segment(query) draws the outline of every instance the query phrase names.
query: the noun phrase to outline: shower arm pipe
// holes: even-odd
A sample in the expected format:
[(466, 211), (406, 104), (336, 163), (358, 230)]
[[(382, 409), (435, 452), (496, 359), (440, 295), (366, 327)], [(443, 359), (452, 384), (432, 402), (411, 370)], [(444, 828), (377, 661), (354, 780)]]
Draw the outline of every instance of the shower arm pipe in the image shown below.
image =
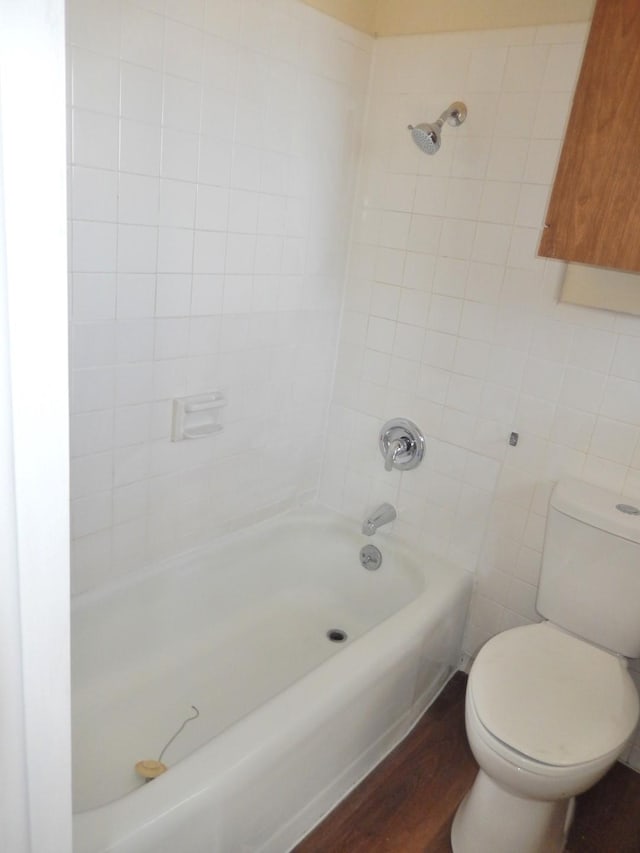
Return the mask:
[[(465, 104), (461, 102), (453, 102), (448, 108), (444, 110), (436, 121), (434, 121), (432, 126), (438, 126), (438, 128), (442, 128), (445, 121), (452, 126), (458, 126), (464, 122), (467, 114), (467, 109)], [(407, 129), (413, 130), (414, 126), (409, 124)]]

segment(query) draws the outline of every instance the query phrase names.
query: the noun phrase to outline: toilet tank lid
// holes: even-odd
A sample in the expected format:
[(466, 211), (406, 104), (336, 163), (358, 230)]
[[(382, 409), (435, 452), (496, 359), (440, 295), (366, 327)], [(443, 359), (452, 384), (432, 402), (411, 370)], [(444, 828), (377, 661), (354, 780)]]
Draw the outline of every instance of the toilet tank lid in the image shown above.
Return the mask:
[(481, 649), (471, 669), (468, 686), (475, 709), (483, 725), (496, 737), (513, 749), (537, 761), (554, 766), (571, 766), (599, 759), (622, 748), (637, 723), (639, 710), (638, 693), (622, 659), (576, 638), (547, 622), (511, 629), (493, 637)]
[(554, 488), (551, 497), (550, 506), (560, 512), (594, 527), (634, 542), (640, 543), (640, 500), (636, 500), (579, 480), (568, 478), (559, 481)]

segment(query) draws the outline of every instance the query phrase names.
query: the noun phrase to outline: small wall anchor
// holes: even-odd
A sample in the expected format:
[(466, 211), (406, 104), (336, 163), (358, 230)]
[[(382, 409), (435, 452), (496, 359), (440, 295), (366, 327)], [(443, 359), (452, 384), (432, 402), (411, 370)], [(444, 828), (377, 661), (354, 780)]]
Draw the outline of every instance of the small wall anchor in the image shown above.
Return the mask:
[(519, 439), (519, 434), (516, 432), (511, 432), (509, 439), (509, 445), (514, 447), (517, 446)]

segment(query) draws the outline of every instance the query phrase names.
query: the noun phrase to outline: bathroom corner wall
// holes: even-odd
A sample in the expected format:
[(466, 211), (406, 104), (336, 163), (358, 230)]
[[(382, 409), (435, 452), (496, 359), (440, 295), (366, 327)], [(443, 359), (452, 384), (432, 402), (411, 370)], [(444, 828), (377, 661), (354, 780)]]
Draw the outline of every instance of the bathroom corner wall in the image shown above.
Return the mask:
[[(73, 591), (80, 592), (196, 544), (220, 531), (285, 507), (316, 492), (332, 377), (361, 124), (369, 75), (372, 39), (293, 0), (69, 0), (68, 12), (72, 139), (70, 173), (72, 315), (72, 475)], [(219, 389), (228, 397), (223, 434), (199, 441), (169, 442), (172, 397)]]
[[(360, 521), (375, 504), (387, 499), (399, 509), (395, 532), (412, 545), (434, 551), (478, 576), (466, 634), (465, 651), (473, 655), (485, 640), (503, 629), (537, 620), (535, 603), (548, 498), (553, 482), (563, 475), (573, 475), (640, 498), (640, 318), (560, 304), (555, 300), (564, 265), (536, 257), (537, 244), (587, 32), (587, 23), (551, 26), (379, 39), (375, 44), (373, 79), (335, 385), (320, 500)], [(427, 435), (426, 461), (415, 471), (385, 473), (376, 441), (382, 422), (397, 415), (414, 419)], [(444, 126), (441, 150), (432, 158), (418, 151), (407, 132), (407, 124), (433, 120), (455, 99), (468, 104), (468, 121), (458, 129)], [(640, 740), (625, 757), (640, 769)], [(519, 433), (518, 445), (509, 447), (510, 432)]]

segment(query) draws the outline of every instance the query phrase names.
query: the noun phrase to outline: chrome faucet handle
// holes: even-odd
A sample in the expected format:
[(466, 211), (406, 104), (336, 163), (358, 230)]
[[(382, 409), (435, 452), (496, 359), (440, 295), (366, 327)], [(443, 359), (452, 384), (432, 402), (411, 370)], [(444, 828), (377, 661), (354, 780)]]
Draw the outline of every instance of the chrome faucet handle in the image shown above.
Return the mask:
[(389, 443), (385, 457), (385, 471), (391, 471), (395, 464), (397, 458), (401, 453), (405, 453), (410, 451), (409, 443), (406, 438), (395, 439)]
[(418, 426), (410, 420), (402, 418), (396, 418), (385, 423), (380, 432), (379, 439), (380, 450), (385, 460), (385, 470), (390, 471), (394, 468), (401, 470), (409, 470), (416, 467), (421, 461), (424, 455), (425, 443), (424, 435)]

